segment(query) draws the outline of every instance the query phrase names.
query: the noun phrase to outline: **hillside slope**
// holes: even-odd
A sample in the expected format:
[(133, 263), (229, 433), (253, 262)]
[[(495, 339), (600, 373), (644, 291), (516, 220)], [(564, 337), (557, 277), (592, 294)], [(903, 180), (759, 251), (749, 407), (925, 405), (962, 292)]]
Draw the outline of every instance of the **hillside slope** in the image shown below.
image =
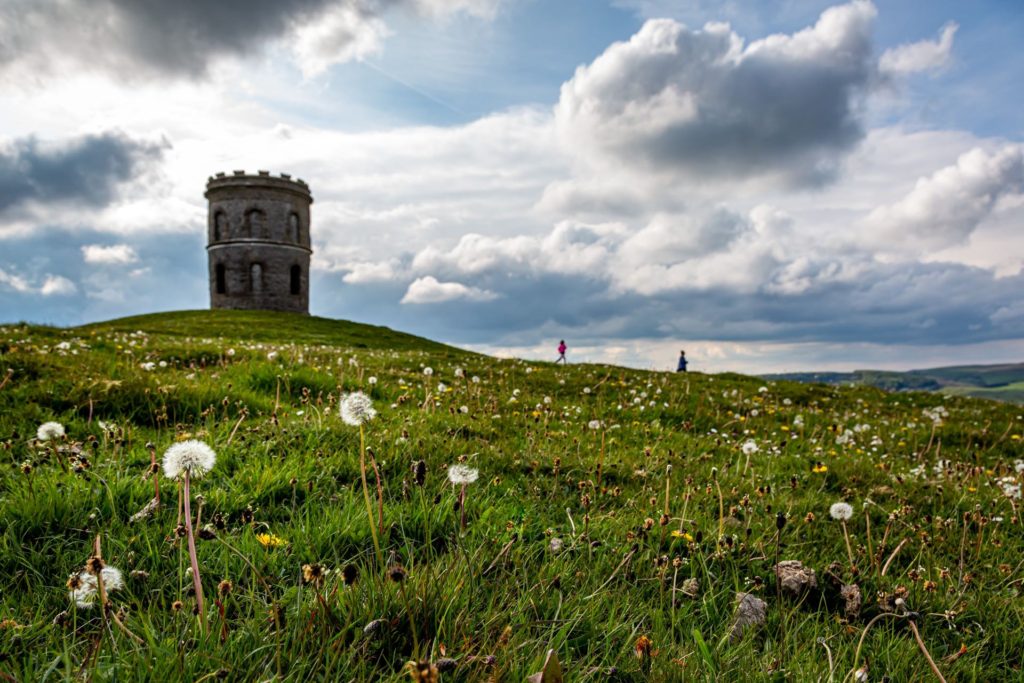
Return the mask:
[(199, 338), (220, 338), (245, 341), (288, 343), (319, 344), (370, 349), (415, 350), (456, 354), (468, 352), (420, 337), (382, 327), (348, 321), (270, 311), (214, 310), (194, 310), (150, 314), (126, 317), (82, 326), (70, 330), (91, 334), (97, 332), (133, 332), (140, 330), (153, 334)]
[[(1014, 405), (929, 393), (777, 382), (730, 374), (715, 376), (489, 358), (379, 328), (305, 317), (255, 313), (189, 312), (146, 316), (71, 329), (0, 325), (0, 678), (21, 681), (439, 681), (524, 681), (555, 650), (570, 681), (633, 683), (652, 681), (841, 680), (864, 664), (871, 680), (926, 681), (930, 671), (907, 624), (911, 617), (946, 680), (1019, 680), (1024, 666), (1024, 545), (1018, 514), (1024, 471), (1024, 425)], [(764, 620), (737, 632), (736, 605), (740, 593), (756, 598)], [(199, 476), (181, 479), (181, 447)]]

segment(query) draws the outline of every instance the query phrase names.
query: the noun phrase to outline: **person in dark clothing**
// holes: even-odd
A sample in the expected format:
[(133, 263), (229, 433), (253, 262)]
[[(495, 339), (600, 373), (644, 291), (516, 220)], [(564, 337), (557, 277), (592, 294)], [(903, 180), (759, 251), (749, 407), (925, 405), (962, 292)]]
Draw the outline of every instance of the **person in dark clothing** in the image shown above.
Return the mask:
[(681, 351), (680, 354), (677, 367), (677, 372), (686, 372), (688, 362), (685, 356), (685, 351)]

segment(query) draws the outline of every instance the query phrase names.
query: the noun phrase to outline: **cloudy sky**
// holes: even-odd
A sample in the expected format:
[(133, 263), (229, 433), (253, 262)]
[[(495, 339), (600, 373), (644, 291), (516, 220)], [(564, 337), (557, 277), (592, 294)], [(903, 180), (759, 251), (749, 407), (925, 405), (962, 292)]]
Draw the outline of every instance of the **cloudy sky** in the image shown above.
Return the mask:
[(204, 184), (215, 171), (270, 169), (304, 178), (314, 191), (311, 313), (381, 324), (491, 353), (553, 359), (559, 338), (568, 340), (571, 358), (665, 368), (686, 348), (694, 369), (757, 372), (805, 369), (897, 368), (1024, 360), (1024, 57), (1024, 13), (1006, 1), (855, 0), (845, 5), (806, 0), (141, 0), (0, 0), (0, 320), (74, 324), (141, 312), (207, 307)]

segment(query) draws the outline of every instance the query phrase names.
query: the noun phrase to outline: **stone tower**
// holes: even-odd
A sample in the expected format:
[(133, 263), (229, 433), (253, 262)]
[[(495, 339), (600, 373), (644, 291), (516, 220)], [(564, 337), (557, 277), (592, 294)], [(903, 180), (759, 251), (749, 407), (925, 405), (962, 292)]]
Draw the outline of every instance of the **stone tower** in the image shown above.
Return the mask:
[(310, 206), (313, 202), (308, 185), (300, 179), (293, 180), (286, 173), (276, 177), (264, 170), (255, 175), (235, 170), (232, 175), (220, 173), (208, 180), (205, 195), (209, 202), (208, 221), (208, 253), (211, 308), (276, 310), (308, 314), (311, 245), (310, 236)]

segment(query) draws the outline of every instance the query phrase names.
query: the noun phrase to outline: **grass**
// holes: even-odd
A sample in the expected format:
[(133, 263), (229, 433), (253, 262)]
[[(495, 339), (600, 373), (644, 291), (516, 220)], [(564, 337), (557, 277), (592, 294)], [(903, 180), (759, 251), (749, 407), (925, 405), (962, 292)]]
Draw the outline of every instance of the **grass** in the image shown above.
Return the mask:
[[(909, 626), (908, 609), (927, 649), (946, 680), (1022, 680), (1024, 545), (1014, 493), (1024, 452), (1020, 407), (967, 398), (757, 380), (736, 375), (677, 374), (491, 359), (380, 328), (283, 314), (186, 312), (127, 319), (67, 330), (16, 325), (0, 327), (0, 373), (12, 371), (0, 394), (0, 596), (0, 678), (7, 680), (409, 680), (405, 663), (417, 658), (443, 665), (442, 681), (521, 681), (542, 668), (547, 649), (555, 649), (570, 681), (717, 680), (843, 681), (855, 666), (867, 665), (868, 680), (927, 680), (933, 676)], [(162, 505), (150, 518), (129, 521), (153, 496), (149, 442), (159, 458), (170, 444), (189, 438), (204, 439), (219, 455), (211, 474), (193, 483), (193, 509), (201, 506), (197, 554), (206, 600), (206, 631), (195, 616), (187, 544), (177, 532), (177, 485), (159, 474)], [(92, 556), (99, 535), (104, 561), (124, 571), (125, 587), (110, 594), (110, 610), (75, 608), (64, 582)], [(359, 389), (372, 396), (379, 415), (365, 425), (366, 442), (381, 475), (365, 470), (385, 566), (376, 557), (361, 484), (359, 432), (337, 416), (340, 396)], [(775, 556), (815, 569), (818, 588), (789, 595), (774, 580)], [(766, 601), (766, 620), (731, 642), (737, 591)], [(465, 495), (466, 532), (445, 469), (458, 462), (480, 471)], [(856, 571), (851, 568), (842, 528), (828, 513), (837, 500), (855, 509), (847, 524)], [(65, 439), (38, 445), (35, 429), (51, 419), (66, 427)], [(855, 584), (864, 598), (860, 613), (847, 613), (838, 591)], [(425, 461), (425, 482), (418, 487), (411, 465)], [(404, 583), (388, 578), (398, 564), (406, 570)]]

